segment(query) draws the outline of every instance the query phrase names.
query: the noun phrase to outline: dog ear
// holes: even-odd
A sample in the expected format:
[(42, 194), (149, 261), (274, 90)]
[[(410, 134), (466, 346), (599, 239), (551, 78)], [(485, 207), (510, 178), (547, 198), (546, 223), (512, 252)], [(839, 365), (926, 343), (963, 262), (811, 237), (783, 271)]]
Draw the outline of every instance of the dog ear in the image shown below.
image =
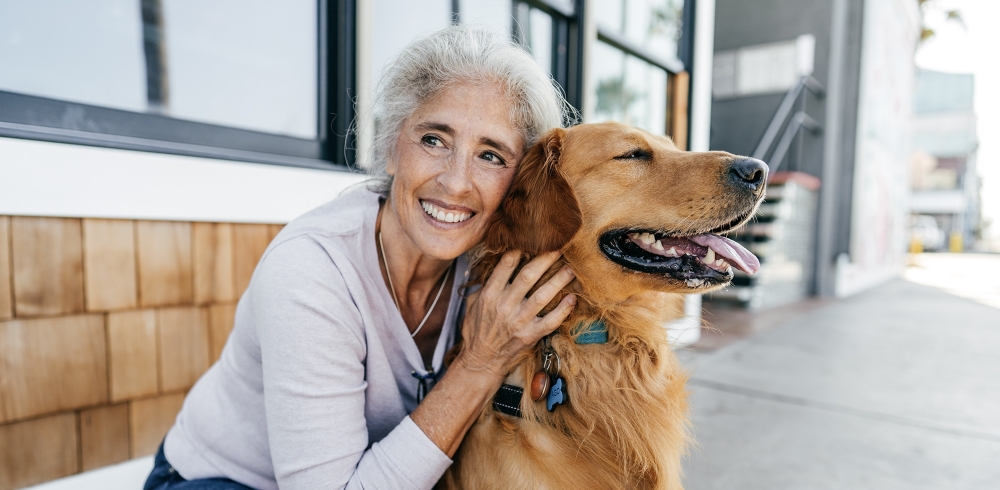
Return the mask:
[(560, 161), (562, 154), (562, 143), (565, 132), (562, 128), (554, 128), (543, 135), (526, 153), (519, 164), (511, 186), (487, 232), (485, 239), (487, 248), (494, 250), (519, 250), (534, 255), (563, 248), (582, 226), (582, 216), (579, 203), (571, 187), (560, 170)]

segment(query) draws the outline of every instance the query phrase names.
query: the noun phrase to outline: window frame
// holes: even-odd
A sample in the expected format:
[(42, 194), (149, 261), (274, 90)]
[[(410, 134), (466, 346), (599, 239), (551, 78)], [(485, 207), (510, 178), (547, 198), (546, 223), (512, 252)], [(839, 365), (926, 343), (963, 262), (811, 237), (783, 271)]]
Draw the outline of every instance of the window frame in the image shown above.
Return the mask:
[(352, 96), (356, 93), (356, 0), (317, 0), (317, 139), (308, 139), (167, 117), (151, 112), (142, 113), (0, 90), (0, 137), (7, 137), (248, 162), (332, 170), (350, 170), (354, 167), (356, 142), (351, 127), (356, 115)]

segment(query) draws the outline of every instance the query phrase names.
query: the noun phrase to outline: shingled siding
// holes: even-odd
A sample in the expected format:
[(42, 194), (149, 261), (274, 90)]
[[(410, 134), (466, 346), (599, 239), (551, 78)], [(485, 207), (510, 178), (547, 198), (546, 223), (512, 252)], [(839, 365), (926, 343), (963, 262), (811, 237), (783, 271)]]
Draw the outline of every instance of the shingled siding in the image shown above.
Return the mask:
[(0, 490), (22, 487), (153, 453), (175, 418), (187, 390), (218, 357), (232, 327), (235, 304), (247, 284), (259, 258), (282, 225), (206, 223), (0, 216)]

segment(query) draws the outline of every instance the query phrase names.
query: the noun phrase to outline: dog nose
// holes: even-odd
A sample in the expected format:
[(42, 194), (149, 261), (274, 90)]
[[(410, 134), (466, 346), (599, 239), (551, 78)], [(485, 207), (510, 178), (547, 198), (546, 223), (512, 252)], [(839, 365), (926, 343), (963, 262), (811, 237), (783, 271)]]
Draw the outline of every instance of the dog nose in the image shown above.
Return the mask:
[(762, 161), (753, 158), (741, 157), (730, 163), (730, 176), (734, 183), (741, 186), (748, 186), (756, 190), (759, 186), (765, 182), (768, 171), (768, 166)]

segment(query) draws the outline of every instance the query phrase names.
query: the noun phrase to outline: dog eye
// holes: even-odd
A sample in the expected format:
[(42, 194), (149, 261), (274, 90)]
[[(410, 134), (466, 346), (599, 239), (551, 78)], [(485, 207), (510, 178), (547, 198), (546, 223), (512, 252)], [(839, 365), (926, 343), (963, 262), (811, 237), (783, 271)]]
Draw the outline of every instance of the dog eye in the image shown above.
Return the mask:
[(619, 156), (615, 157), (615, 159), (622, 160), (631, 159), (646, 160), (650, 160), (652, 157), (652, 153), (646, 150), (642, 149), (633, 149)]

